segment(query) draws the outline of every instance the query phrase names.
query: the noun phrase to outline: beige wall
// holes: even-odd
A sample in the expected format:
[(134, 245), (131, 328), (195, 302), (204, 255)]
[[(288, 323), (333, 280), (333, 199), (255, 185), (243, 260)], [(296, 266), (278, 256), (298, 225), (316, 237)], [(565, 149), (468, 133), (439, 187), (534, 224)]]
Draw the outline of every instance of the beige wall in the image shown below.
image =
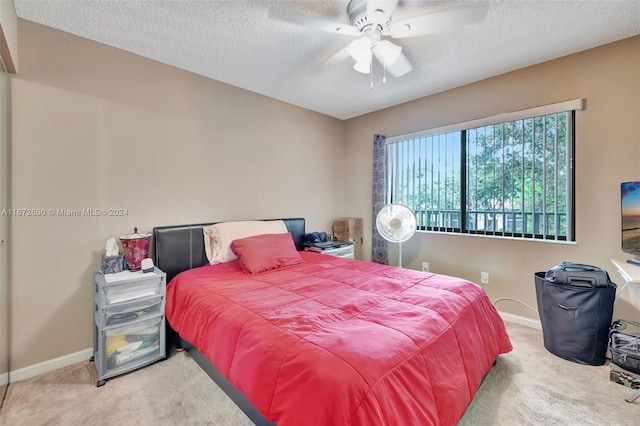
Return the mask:
[[(420, 232), (403, 246), (403, 264), (418, 270), (422, 261), (428, 261), (433, 272), (456, 275), (479, 283), (480, 271), (490, 272), (490, 285), (485, 287), (492, 300), (501, 297), (511, 297), (536, 307), (533, 274), (565, 260), (572, 260), (601, 266), (610, 271), (613, 281), (624, 284), (609, 259), (627, 257), (620, 250), (620, 213), (619, 186), (621, 182), (640, 179), (640, 36), (613, 44), (517, 71), (363, 116), (348, 121), (346, 135), (346, 162), (349, 166), (346, 182), (346, 214), (363, 217), (365, 221), (365, 253), (370, 253), (371, 219), (370, 215), (371, 193), (361, 189), (371, 187), (372, 134), (379, 133), (392, 136), (576, 98), (586, 98), (586, 110), (576, 113), (576, 245), (570, 245), (451, 235)], [(614, 310), (614, 317), (639, 320), (638, 311), (631, 308), (626, 289)], [(534, 318), (536, 314), (520, 304), (510, 301), (500, 301), (496, 306), (502, 311)], [(392, 261), (398, 258), (395, 245), (391, 250)]]
[(108, 237), (131, 233), (134, 226), (149, 232), (153, 226), (223, 220), (305, 216), (308, 229), (329, 229), (332, 218), (344, 215), (343, 177), (343, 122), (93, 42), (26, 21), (19, 20), (20, 73), (12, 79), (12, 198), (13, 208), (128, 208), (127, 217), (15, 217), (12, 224), (12, 370), (85, 349), (92, 346), (92, 275), (99, 267), (99, 253)]

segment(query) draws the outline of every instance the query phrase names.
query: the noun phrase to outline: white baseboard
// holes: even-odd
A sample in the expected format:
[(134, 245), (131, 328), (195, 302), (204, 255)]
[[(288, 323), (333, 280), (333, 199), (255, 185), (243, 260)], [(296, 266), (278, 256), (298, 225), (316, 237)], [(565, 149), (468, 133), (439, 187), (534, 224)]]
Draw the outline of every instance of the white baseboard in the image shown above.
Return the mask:
[(0, 374), (0, 386), (6, 385), (10, 382), (8, 380), (9, 378), (9, 374), (7, 373), (2, 373), (4, 374)]
[(509, 322), (540, 330), (542, 330), (541, 324), (539, 320), (537, 320), (517, 315), (498, 311), (499, 314), (505, 322)]
[(73, 364), (89, 360), (93, 354), (93, 348), (88, 348), (83, 350), (63, 356), (16, 370), (9, 373), (10, 381), (13, 382), (24, 380)]

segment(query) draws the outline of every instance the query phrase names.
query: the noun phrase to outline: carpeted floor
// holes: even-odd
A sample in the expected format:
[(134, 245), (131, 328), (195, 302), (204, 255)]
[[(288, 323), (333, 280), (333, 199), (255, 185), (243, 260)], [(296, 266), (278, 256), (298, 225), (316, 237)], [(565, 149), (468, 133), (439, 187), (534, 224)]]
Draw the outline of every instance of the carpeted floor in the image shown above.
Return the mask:
[[(10, 385), (0, 415), (0, 425), (200, 425), (243, 426), (252, 424), (198, 366), (192, 359), (178, 352), (166, 360), (128, 374), (108, 380), (106, 386), (95, 388), (97, 376), (93, 364), (87, 361)], [(498, 362), (486, 378), (459, 425), (467, 426), (502, 425), (536, 426), (571, 425), (587, 426), (592, 425), (638, 425), (640, 416), (640, 399), (631, 405), (623, 400), (633, 392), (628, 388), (609, 381), (609, 367), (584, 366), (563, 360), (547, 352), (542, 345), (542, 336), (540, 331), (512, 324), (507, 324), (514, 346), (514, 351), (499, 358)]]
[(633, 390), (609, 380), (610, 366), (587, 366), (564, 360), (548, 352), (543, 345), (541, 331), (506, 323), (514, 348), (511, 353), (500, 356), (496, 365), (485, 379), (478, 393), (467, 410), (459, 425), (470, 426), (482, 425), (557, 426), (628, 426), (640, 424), (640, 399), (633, 404), (628, 403), (623, 400), (632, 394)]

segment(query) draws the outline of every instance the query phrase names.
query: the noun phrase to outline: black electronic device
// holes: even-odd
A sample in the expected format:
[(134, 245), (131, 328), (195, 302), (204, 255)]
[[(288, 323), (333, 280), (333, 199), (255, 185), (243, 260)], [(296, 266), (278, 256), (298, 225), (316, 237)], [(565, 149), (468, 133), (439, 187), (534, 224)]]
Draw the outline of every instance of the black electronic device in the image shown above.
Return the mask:
[(640, 260), (634, 259), (629, 259), (625, 261), (628, 263), (636, 266), (640, 266)]
[(312, 233), (307, 233), (304, 235), (305, 239), (305, 242), (311, 244), (324, 243), (328, 242), (328, 234), (325, 232), (310, 232)]

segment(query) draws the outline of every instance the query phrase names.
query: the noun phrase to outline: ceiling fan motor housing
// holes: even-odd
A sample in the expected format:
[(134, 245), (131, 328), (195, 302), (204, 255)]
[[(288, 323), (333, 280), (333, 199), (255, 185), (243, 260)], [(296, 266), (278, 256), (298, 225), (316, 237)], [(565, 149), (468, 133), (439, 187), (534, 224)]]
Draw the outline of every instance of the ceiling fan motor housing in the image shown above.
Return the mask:
[(364, 33), (371, 29), (375, 29), (380, 33), (391, 26), (391, 12), (380, 9), (375, 9), (371, 17), (367, 15), (367, 0), (351, 0), (347, 7), (349, 18), (353, 26), (360, 31)]

